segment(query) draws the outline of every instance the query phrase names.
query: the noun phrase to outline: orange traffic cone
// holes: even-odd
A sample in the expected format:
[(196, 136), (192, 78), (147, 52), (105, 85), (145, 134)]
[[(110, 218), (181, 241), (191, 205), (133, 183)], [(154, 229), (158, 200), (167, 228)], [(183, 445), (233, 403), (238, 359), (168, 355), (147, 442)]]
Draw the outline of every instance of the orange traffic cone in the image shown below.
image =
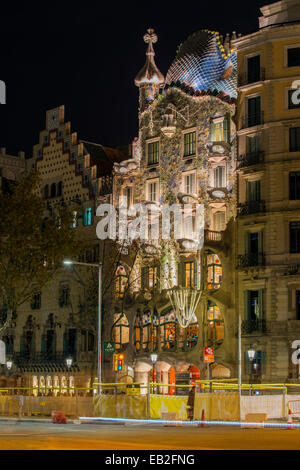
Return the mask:
[(288, 415), (288, 419), (287, 423), (288, 423), (287, 429), (293, 429), (293, 422), (291, 409), (289, 409)]
[(205, 427), (205, 423), (203, 421), (205, 421), (205, 413), (204, 409), (202, 409), (201, 420), (202, 422), (199, 424), (198, 423), (198, 427)]

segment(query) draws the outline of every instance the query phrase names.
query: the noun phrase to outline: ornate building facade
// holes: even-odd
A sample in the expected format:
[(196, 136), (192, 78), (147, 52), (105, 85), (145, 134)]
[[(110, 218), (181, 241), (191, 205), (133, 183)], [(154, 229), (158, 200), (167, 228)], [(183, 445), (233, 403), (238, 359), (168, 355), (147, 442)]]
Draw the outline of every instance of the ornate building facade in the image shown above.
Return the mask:
[[(299, 84), (293, 84), (300, 76), (300, 15), (299, 2), (288, 0), (274, 3), (261, 8), (260, 27), (257, 32), (236, 39), (233, 43), (237, 50), (239, 82), (239, 99), (237, 108), (238, 162), (237, 174), (238, 192), (238, 209), (236, 222), (237, 238), (237, 276), (236, 280), (237, 294), (236, 303), (243, 314), (243, 345), (245, 377), (253, 381), (278, 382), (298, 379), (298, 367), (291, 362), (293, 341), (299, 339), (299, 250), (297, 239), (300, 210), (298, 189), (299, 165), (300, 106), (297, 102)], [(246, 352), (251, 345), (256, 351), (254, 361), (249, 363)], [(297, 103), (292, 102), (293, 93)]]
[[(115, 339), (118, 350), (124, 352), (126, 364), (137, 381), (148, 382), (152, 373), (151, 353), (157, 353), (158, 358), (154, 372), (158, 381), (172, 384), (191, 373), (194, 379), (206, 375), (206, 366), (203, 361), (203, 346), (215, 347), (215, 362), (211, 370), (212, 377), (236, 375), (234, 335), (236, 319), (234, 304), (234, 247), (235, 187), (236, 136), (234, 120), (236, 97), (236, 55), (227, 36), (224, 46), (217, 32), (201, 31), (189, 37), (181, 47), (165, 79), (155, 65), (153, 45), (158, 37), (150, 28), (144, 38), (148, 46), (145, 65), (136, 77), (135, 82), (139, 89), (139, 136), (134, 142), (133, 159), (114, 165), (114, 203), (117, 208), (122, 195), (129, 211), (133, 204), (141, 203), (154, 210), (148, 225), (157, 228), (159, 235), (156, 240), (149, 238), (141, 243), (133, 267), (128, 268), (124, 262), (123, 267), (128, 277), (131, 304), (126, 306), (121, 298), (115, 300), (115, 318), (111, 339)], [(204, 244), (201, 248), (188, 230), (184, 229), (181, 238), (165, 240), (162, 235), (162, 209), (164, 205), (178, 204), (182, 208), (186, 203), (202, 204), (204, 208)], [(184, 329), (176, 316), (167, 292), (180, 286), (196, 290), (201, 297), (189, 326)], [(124, 295), (127, 291), (125, 278)]]
[[(242, 317), (243, 380), (260, 382), (297, 380), (299, 370), (291, 362), (292, 342), (298, 338), (300, 313), (300, 285), (299, 281), (300, 225), (300, 105), (293, 100), (300, 75), (300, 15), (297, 0), (284, 0), (262, 8), (259, 31), (245, 36), (227, 35), (225, 40), (214, 31), (203, 30), (193, 34), (181, 46), (165, 77), (159, 70), (154, 59), (155, 32), (150, 28), (144, 36), (147, 47), (145, 64), (134, 80), (139, 90), (139, 131), (129, 154), (78, 139), (64, 119), (64, 107), (47, 111), (46, 126), (26, 168), (36, 168), (41, 176), (40, 192), (49, 213), (59, 204), (67, 204), (74, 209), (74, 229), (88, 246), (83, 261), (88, 263), (107, 262), (103, 279), (103, 341), (114, 341), (116, 350), (124, 354), (124, 369), (114, 376), (111, 354), (102, 353), (103, 379), (109, 382), (114, 380), (148, 382), (154, 379), (166, 385), (208, 377), (238, 377), (238, 316)], [(95, 369), (96, 348), (95, 333), (87, 324), (79, 327), (74, 318), (88, 297), (89, 273), (78, 267), (77, 272), (63, 269), (58, 277), (28, 304), (24, 304), (18, 313), (18, 320), (6, 334), (7, 351), (12, 355), (20, 383), (44, 387), (50, 384), (89, 386)], [(129, 241), (128, 236), (113, 243), (99, 240), (96, 235), (97, 209), (101, 203), (112, 203), (118, 216), (127, 211), (126, 231), (133, 227), (136, 203), (150, 210), (146, 225), (151, 234), (144, 240)], [(180, 207), (181, 214), (186, 204), (193, 205), (189, 216), (193, 226), (196, 219), (195, 205), (200, 204), (203, 210), (203, 235), (201, 244), (191, 228), (183, 223), (181, 237), (164, 238), (162, 231), (163, 207), (175, 205)], [(187, 328), (175, 313), (172, 293), (181, 288), (194, 292), (198, 302)], [(210, 346), (214, 348), (214, 362), (210, 368), (204, 363), (203, 349)], [(174, 387), (160, 386), (162, 393), (175, 393)], [(72, 370), (66, 368), (65, 359), (72, 355)], [(255, 349), (253, 361), (249, 362), (249, 348)], [(158, 355), (154, 369), (150, 354)], [(24, 161), (19, 157), (18, 164), (23, 172)], [(9, 165), (16, 166), (12, 156)], [(0, 161), (6, 158), (3, 150)]]

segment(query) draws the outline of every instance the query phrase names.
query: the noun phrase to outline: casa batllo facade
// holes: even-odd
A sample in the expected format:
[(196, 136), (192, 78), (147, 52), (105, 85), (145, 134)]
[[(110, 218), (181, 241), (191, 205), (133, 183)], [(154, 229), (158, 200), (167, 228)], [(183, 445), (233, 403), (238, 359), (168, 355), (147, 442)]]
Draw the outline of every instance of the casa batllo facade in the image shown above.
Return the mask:
[[(156, 353), (158, 358), (154, 374), (159, 382), (172, 384), (192, 375), (193, 379), (207, 376), (206, 366), (203, 361), (204, 346), (213, 346), (215, 350), (215, 362), (211, 370), (212, 377), (227, 377), (236, 375), (235, 335), (237, 319), (234, 307), (234, 225), (236, 197), (235, 184), (236, 149), (234, 116), (236, 108), (236, 57), (227, 35), (224, 45), (217, 32), (201, 31), (189, 37), (181, 47), (165, 79), (155, 65), (153, 45), (158, 37), (150, 28), (144, 38), (147, 44), (146, 63), (134, 80), (139, 89), (139, 134), (133, 145), (133, 158), (114, 165), (114, 204), (118, 208), (120, 197), (125, 197), (128, 210), (133, 204), (142, 203), (149, 208), (155, 208), (157, 214), (148, 223), (159, 226), (160, 234), (159, 239), (142, 242), (133, 268), (123, 265), (132, 293), (130, 305), (126, 305), (122, 292), (118, 292), (115, 307), (115, 320), (111, 339), (115, 340), (118, 351), (124, 352), (125, 362), (136, 381), (147, 383), (152, 373), (151, 353)], [(185, 230), (181, 239), (162, 240), (160, 211), (163, 205), (194, 203), (204, 204), (204, 245), (201, 249)], [(196, 289), (202, 296), (188, 328), (182, 328), (176, 318), (166, 290), (177, 286)], [(126, 276), (123, 291), (126, 291)], [(130, 245), (124, 249), (130, 252)], [(161, 390), (168, 392), (167, 386)]]

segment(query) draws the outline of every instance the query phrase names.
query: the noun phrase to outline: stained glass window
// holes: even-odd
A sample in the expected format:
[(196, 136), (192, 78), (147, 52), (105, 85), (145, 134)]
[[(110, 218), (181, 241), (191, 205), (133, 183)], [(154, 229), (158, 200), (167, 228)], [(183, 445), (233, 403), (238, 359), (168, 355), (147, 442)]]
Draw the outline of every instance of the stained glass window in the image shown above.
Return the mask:
[(223, 342), (224, 338), (224, 320), (221, 312), (219, 307), (215, 304), (209, 301), (207, 307), (208, 332), (207, 341), (208, 346), (214, 347), (218, 347)]
[(112, 338), (115, 343), (115, 347), (116, 351), (120, 351), (125, 350), (129, 342), (129, 323), (127, 318), (125, 314), (117, 313), (115, 313), (114, 316), (113, 334), (113, 338)]
[(212, 290), (219, 289), (221, 285), (222, 279), (222, 272), (223, 270), (221, 262), (217, 254), (215, 254), (211, 252), (210, 251), (208, 255), (207, 253), (207, 286), (208, 290)]

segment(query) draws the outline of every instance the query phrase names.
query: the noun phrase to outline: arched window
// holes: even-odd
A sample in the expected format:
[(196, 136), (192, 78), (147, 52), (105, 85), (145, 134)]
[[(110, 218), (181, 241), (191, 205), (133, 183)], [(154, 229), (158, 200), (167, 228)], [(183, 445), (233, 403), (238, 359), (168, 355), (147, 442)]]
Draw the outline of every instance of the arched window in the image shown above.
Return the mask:
[(221, 262), (217, 254), (214, 253), (210, 251), (207, 254), (206, 258), (207, 266), (207, 289), (210, 290), (215, 290), (220, 288), (222, 280), (222, 272), (223, 270)]
[(162, 349), (166, 351), (176, 351), (176, 340), (177, 342), (176, 333), (176, 320), (175, 313), (172, 308), (171, 308), (166, 311), (162, 312), (160, 319), (160, 336)]
[(115, 313), (114, 316), (113, 332), (112, 337), (113, 335), (113, 340), (115, 343), (115, 348), (117, 352), (124, 351), (129, 343), (129, 323), (125, 314), (123, 313)]
[(115, 283), (116, 299), (123, 299), (125, 291), (127, 286), (128, 280), (124, 266), (120, 265), (119, 265), (116, 270), (116, 274), (115, 272), (116, 278)]
[(45, 184), (44, 191), (44, 197), (45, 199), (49, 198), (49, 188), (48, 183), (46, 186)]
[(208, 330), (207, 345), (213, 347), (217, 347), (221, 345), (224, 339), (224, 319), (221, 312), (220, 308), (214, 303), (208, 300), (207, 309)]
[(51, 185), (51, 192), (50, 196), (51, 198), (56, 197), (56, 185), (57, 184), (53, 183)]

